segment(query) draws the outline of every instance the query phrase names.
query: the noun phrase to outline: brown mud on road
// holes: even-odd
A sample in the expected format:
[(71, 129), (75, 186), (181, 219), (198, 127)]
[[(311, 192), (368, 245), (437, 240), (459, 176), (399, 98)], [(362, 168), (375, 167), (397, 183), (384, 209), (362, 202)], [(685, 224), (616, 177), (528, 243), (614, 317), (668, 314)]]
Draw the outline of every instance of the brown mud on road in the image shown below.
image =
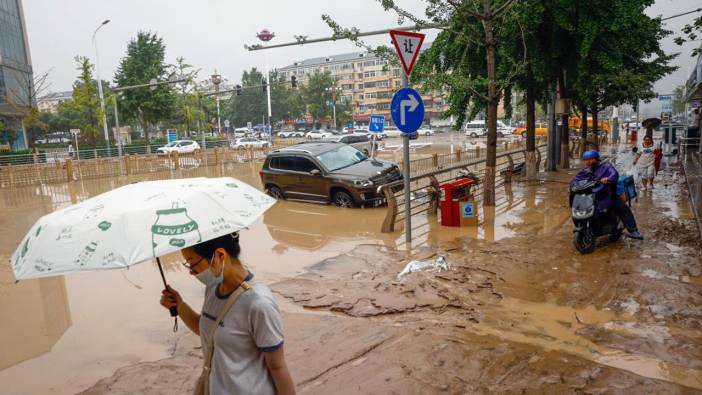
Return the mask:
[[(501, 218), (497, 233), (506, 232), (509, 237), (459, 238), (414, 250), (411, 254), (383, 245), (362, 245), (312, 266), (308, 272), (272, 285), (285, 302), (286, 352), (300, 394), (401, 393), (584, 393), (683, 394), (702, 393), (702, 282), (700, 278), (700, 239), (689, 211), (682, 180), (673, 166), (661, 174), (657, 189), (643, 193), (634, 209), (646, 242), (626, 240), (599, 246), (595, 253), (584, 257), (574, 251), (566, 192), (569, 175), (561, 172), (533, 185), (515, 184), (513, 189), (526, 195), (526, 203)], [(91, 387), (86, 393), (188, 393), (202, 361), (194, 336), (184, 336), (172, 358), (125, 367)], [(443, 255), (450, 264), (450, 271), (411, 273), (398, 280), (397, 275), (410, 259), (431, 260)], [(490, 214), (482, 231), (490, 234)]]

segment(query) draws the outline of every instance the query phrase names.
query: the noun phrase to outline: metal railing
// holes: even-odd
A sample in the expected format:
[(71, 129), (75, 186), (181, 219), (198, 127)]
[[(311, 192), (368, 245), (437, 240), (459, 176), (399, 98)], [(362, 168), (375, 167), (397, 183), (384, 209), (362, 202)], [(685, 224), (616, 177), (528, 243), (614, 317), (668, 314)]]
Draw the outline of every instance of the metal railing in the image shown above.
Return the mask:
[[(264, 159), (270, 148), (254, 149), (230, 148), (230, 140), (205, 141), (205, 148), (193, 153), (164, 155), (157, 153), (157, 149), (164, 145), (136, 146), (123, 146), (119, 151), (116, 147), (73, 151), (66, 149), (50, 148), (34, 154), (0, 155), (0, 188), (61, 182), (149, 173), (167, 170), (187, 169), (202, 166), (206, 166)], [(275, 139), (273, 149), (298, 144), (306, 139)]]
[[(441, 195), (440, 184), (460, 178), (472, 178), (478, 182), (471, 186), (470, 194), (477, 203), (482, 200), (483, 185), (480, 181), (484, 179), (486, 158), (470, 158), (452, 164), (443, 168), (436, 167), (431, 171), (414, 173), (410, 180), (412, 186), (411, 193), (412, 197), (409, 216), (424, 213), (435, 215), (439, 206), (439, 200)], [(403, 222), (407, 213), (404, 208), (404, 199), (402, 181), (398, 181), (378, 187), (377, 193), (383, 195), (387, 202), (387, 212), (381, 229), (382, 233), (391, 233), (395, 231), (396, 225)], [(512, 181), (512, 176), (518, 168), (521, 168), (526, 161), (526, 152), (524, 148), (514, 149), (497, 155), (496, 173), (497, 177), (495, 188), (499, 188)], [(547, 145), (541, 144), (536, 147), (536, 162), (537, 170), (541, 169), (542, 157), (545, 153)], [(515, 156), (522, 156), (521, 161), (515, 161)]]

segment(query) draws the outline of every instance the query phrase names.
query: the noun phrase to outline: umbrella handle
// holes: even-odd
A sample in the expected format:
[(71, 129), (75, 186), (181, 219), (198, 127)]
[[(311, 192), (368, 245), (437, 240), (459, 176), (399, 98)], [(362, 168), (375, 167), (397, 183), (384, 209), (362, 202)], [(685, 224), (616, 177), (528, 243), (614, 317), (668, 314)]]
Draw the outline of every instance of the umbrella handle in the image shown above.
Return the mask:
[[(164, 289), (168, 289), (168, 285), (166, 281), (163, 269), (160, 260), (158, 257), (156, 258), (161, 277), (164, 285)], [(177, 317), (178, 315), (177, 306), (173, 306), (169, 308), (171, 318), (172, 317)]]

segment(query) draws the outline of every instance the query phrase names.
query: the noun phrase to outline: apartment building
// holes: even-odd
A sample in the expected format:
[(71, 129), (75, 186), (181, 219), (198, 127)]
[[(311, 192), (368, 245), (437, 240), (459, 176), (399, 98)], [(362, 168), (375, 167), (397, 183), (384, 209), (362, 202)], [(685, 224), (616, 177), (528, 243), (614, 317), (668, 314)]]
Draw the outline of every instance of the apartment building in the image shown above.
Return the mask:
[(42, 97), (37, 100), (37, 106), (40, 111), (44, 112), (57, 113), (59, 105), (62, 103), (72, 100), (72, 91), (65, 91), (63, 92), (58, 92), (49, 94)]
[[(340, 91), (337, 95), (337, 101), (352, 104), (354, 122), (358, 124), (368, 124), (371, 114), (385, 115), (387, 123), (391, 123), (390, 104), (393, 94), (402, 86), (402, 68), (390, 66), (387, 61), (370, 52), (355, 52), (308, 59), (296, 62), (291, 65), (278, 69), (287, 81), (294, 75), (301, 84), (306, 83), (310, 76), (316, 72), (324, 72), (329, 71), (337, 80), (337, 87)], [(440, 116), (447, 108), (442, 94), (432, 92), (423, 96), (425, 106), (426, 118), (425, 124), (438, 124)]]

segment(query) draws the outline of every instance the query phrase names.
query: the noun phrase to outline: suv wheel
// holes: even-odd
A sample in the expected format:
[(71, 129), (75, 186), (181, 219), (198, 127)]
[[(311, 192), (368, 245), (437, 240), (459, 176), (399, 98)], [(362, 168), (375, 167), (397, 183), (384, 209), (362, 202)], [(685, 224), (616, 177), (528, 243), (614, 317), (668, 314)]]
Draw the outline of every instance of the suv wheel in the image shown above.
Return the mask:
[(279, 187), (272, 185), (267, 188), (267, 194), (277, 200), (284, 200), (284, 196), (282, 191)]
[(526, 139), (527, 137), (527, 133), (525, 130), (521, 135), (523, 139)]
[(337, 207), (350, 208), (354, 206), (354, 202), (352, 196), (346, 191), (341, 190), (334, 192), (332, 200), (333, 204), (337, 206)]
[(477, 137), (477, 133), (473, 132), (470, 134), (471, 139), (472, 138), (476, 138)]

